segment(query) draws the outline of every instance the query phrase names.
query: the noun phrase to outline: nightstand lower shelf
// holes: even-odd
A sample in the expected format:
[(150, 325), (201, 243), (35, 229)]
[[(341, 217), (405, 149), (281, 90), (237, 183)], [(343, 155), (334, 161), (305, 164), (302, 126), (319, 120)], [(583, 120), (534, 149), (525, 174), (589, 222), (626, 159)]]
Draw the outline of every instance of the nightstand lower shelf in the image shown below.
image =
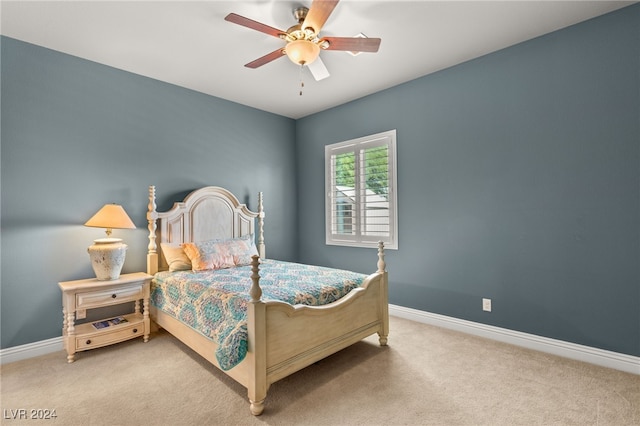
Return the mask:
[[(110, 327), (98, 329), (91, 323), (80, 324), (75, 327), (75, 347), (76, 351), (80, 351), (87, 350), (109, 345), (138, 337), (143, 337), (145, 329), (143, 314), (130, 314), (121, 316), (128, 321), (121, 324), (108, 326)], [(145, 340), (147, 342), (148, 336)]]

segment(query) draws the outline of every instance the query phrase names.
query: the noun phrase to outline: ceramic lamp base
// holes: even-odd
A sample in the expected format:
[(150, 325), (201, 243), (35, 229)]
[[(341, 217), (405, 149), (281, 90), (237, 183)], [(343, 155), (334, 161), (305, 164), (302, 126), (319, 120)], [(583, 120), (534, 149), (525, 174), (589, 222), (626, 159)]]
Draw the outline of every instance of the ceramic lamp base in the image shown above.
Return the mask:
[(94, 240), (94, 244), (89, 247), (88, 251), (97, 280), (114, 280), (119, 278), (126, 256), (127, 245), (123, 243), (121, 239), (115, 238), (106, 238)]

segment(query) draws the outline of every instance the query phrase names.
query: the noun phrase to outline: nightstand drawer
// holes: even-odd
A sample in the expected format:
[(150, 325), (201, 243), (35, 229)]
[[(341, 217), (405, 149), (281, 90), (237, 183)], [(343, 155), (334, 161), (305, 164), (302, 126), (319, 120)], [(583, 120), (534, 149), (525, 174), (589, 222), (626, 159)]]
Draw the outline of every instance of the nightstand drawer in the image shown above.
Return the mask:
[(128, 300), (133, 300), (144, 297), (142, 293), (143, 286), (142, 282), (140, 284), (114, 289), (81, 293), (76, 294), (76, 309), (87, 309), (96, 306), (100, 306), (100, 307), (112, 304), (118, 304)]
[(142, 322), (136, 323), (126, 326), (119, 327), (111, 331), (98, 334), (94, 336), (76, 337), (76, 350), (83, 350), (95, 348), (112, 344), (113, 343), (124, 341), (139, 336), (143, 336), (144, 331), (144, 325)]

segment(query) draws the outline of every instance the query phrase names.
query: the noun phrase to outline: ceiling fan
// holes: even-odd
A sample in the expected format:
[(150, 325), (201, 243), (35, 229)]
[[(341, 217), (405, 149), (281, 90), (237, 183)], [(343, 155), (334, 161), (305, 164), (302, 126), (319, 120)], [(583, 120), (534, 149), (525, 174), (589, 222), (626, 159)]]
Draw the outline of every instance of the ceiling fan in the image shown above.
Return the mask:
[(298, 65), (307, 66), (316, 80), (322, 80), (330, 75), (319, 57), (320, 50), (348, 51), (353, 53), (366, 52), (377, 52), (381, 41), (381, 38), (351, 37), (322, 37), (318, 35), (320, 31), (339, 1), (340, 0), (313, 0), (310, 8), (300, 7), (293, 10), (293, 14), (298, 23), (285, 31), (269, 26), (245, 17), (232, 13), (226, 16), (225, 20), (281, 39), (286, 42), (285, 46), (278, 49), (246, 64), (245, 67), (255, 69), (283, 56), (288, 56), (290, 60)]

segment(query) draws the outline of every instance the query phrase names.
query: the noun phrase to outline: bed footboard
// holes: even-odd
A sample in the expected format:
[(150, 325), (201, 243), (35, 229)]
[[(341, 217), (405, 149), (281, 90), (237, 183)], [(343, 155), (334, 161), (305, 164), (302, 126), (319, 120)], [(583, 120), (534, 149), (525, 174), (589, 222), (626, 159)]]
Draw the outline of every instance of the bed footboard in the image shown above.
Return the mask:
[(348, 295), (333, 303), (322, 306), (290, 305), (282, 302), (262, 301), (259, 283), (259, 259), (255, 255), (252, 265), (252, 273), (253, 285), (250, 293), (252, 298), (248, 313), (248, 334), (249, 350), (247, 359), (253, 380), (249, 380), (248, 392), (251, 412), (255, 415), (261, 414), (269, 385), (375, 333), (379, 334), (379, 344), (386, 347), (389, 329), (387, 275), (385, 268), (383, 243), (379, 243), (378, 254), (378, 271), (367, 277), (362, 286), (351, 291)]

